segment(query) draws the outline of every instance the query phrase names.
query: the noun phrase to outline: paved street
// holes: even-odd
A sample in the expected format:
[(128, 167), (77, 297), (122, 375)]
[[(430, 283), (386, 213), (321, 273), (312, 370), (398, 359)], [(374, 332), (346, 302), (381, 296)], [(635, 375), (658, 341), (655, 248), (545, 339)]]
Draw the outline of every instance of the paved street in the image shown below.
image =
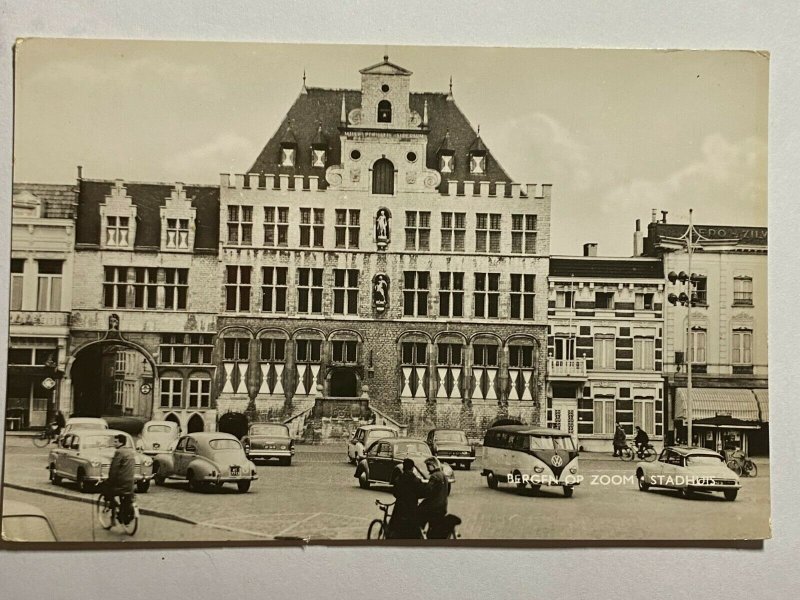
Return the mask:
[[(459, 531), (463, 539), (678, 539), (761, 538), (769, 535), (769, 475), (766, 461), (759, 464), (759, 478), (745, 479), (737, 501), (728, 503), (719, 494), (698, 496), (687, 500), (670, 491), (639, 492), (632, 476), (633, 464), (586, 454), (581, 464), (585, 480), (571, 500), (563, 497), (560, 488), (536, 492), (501, 485), (500, 490), (490, 490), (481, 476), (479, 463), (470, 471), (456, 471), (456, 483), (450, 498), (450, 511), (464, 519)], [(388, 489), (360, 490), (339, 446), (300, 450), (291, 467), (259, 465), (259, 479), (246, 495), (229, 486), (214, 493), (191, 493), (183, 482), (168, 482), (164, 487), (152, 486), (149, 493), (137, 495), (141, 508), (190, 520), (197, 526), (145, 516), (143, 523), (150, 522), (135, 539), (189, 539), (194, 540), (300, 538), (325, 539), (364, 539), (369, 522), (380, 514), (374, 504), (375, 499), (393, 500)], [(6, 452), (5, 479), (9, 484), (76, 497), (82, 496), (69, 481), (57, 487), (47, 482), (46, 451), (15, 440)], [(25, 494), (31, 503), (40, 505), (58, 522), (76, 511), (87, 514), (82, 527), (78, 521), (68, 528), (70, 539), (85, 539), (91, 532), (87, 505), (52, 496)]]

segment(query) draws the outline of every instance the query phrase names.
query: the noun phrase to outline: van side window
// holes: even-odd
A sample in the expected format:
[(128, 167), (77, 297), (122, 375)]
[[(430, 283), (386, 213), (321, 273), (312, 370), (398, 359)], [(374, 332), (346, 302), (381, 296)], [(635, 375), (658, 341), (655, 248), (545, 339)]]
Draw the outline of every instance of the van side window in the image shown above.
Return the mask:
[(485, 448), (486, 447), (494, 447), (495, 436), (495, 432), (488, 430), (485, 436), (484, 443)]
[(525, 450), (525, 440), (526, 436), (519, 434), (513, 434), (512, 448), (515, 450)]

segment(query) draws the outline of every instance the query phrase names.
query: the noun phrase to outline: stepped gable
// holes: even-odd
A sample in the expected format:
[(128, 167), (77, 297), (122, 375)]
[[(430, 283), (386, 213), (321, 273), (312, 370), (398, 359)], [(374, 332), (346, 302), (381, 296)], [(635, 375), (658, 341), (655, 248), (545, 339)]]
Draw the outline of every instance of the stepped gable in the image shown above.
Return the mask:
[[(164, 205), (174, 189), (174, 185), (163, 183), (130, 183), (122, 182), (137, 209), (138, 224), (134, 248), (155, 250), (160, 248), (160, 230), (161, 226), (160, 209)], [(80, 180), (79, 185), (76, 238), (76, 244), (86, 246), (99, 246), (101, 233), (100, 214), (99, 208), (114, 187), (114, 181), (106, 180)], [(218, 251), (219, 227), (219, 188), (214, 186), (183, 185), (187, 196), (197, 210), (195, 224), (195, 251)]]
[[(311, 87), (299, 95), (278, 128), (247, 172), (263, 174), (316, 175), (320, 177), (320, 187), (324, 187), (324, 169), (311, 167), (310, 160), (310, 147), (317, 137), (321, 126), (323, 136), (329, 141), (328, 166), (341, 164), (341, 150), (338, 142), (342, 99), (344, 94), (347, 112), (361, 106), (361, 92), (356, 90), (336, 90)], [(446, 93), (410, 93), (410, 109), (422, 115), (427, 100), (428, 126), (419, 130), (428, 132), (426, 167), (438, 170), (437, 152), (447, 134), (448, 145), (455, 153), (455, 171), (443, 178), (442, 189), (447, 190), (447, 179), (463, 181), (512, 181), (489, 150), (487, 150), (487, 173), (479, 175), (470, 175), (468, 165), (468, 152), (478, 138), (476, 131), (453, 101), (447, 99)], [(280, 146), (290, 128), (298, 142), (298, 155), (294, 167), (279, 166)]]
[(630, 278), (651, 279), (664, 279), (662, 260), (656, 259), (628, 259), (624, 258), (614, 259), (604, 258), (600, 259), (592, 258), (561, 258), (551, 257), (549, 271), (550, 277), (572, 277), (606, 279), (626, 279)]

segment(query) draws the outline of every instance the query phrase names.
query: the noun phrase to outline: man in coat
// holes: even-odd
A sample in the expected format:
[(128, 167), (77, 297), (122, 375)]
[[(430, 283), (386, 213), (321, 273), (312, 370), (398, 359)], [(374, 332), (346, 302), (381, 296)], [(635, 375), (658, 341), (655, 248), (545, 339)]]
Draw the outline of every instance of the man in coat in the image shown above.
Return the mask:
[(635, 441), (639, 453), (642, 453), (643, 451), (649, 443), (649, 437), (647, 433), (642, 429), (638, 426), (635, 427), (636, 432)]
[(626, 435), (620, 424), (616, 422), (616, 428), (613, 439), (613, 456), (617, 457), (622, 455), (622, 450), (626, 445)]
[(402, 464), (402, 472), (395, 478), (393, 486), (393, 494), (396, 499), (389, 527), (388, 538), (395, 539), (422, 539), (419, 523), (418, 508), (418, 500), (425, 494), (425, 486), (414, 473), (415, 463), (411, 458), (405, 458)]
[(110, 465), (108, 477), (104, 483), (104, 494), (114, 503), (117, 496), (121, 498), (120, 511), (120, 519), (124, 524), (126, 518), (132, 515), (132, 511), (128, 511), (132, 504), (134, 491), (135, 479), (136, 454), (134, 450), (126, 445), (127, 439), (124, 434), (119, 434), (114, 437), (115, 452)]
[(420, 526), (423, 530), (425, 525), (429, 523), (428, 539), (439, 539), (446, 536), (446, 532), (440, 532), (441, 527), (437, 527), (443, 520), (447, 512), (448, 504), (449, 484), (437, 458), (431, 457), (424, 461), (429, 472), (429, 479), (424, 490), (424, 499), (419, 506), (419, 518)]

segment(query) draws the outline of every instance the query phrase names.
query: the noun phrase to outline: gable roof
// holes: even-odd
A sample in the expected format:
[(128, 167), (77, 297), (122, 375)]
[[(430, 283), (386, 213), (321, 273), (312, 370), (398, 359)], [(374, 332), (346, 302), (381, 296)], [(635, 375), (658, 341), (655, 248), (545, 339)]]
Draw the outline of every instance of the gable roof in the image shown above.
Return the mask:
[(659, 259), (626, 258), (564, 257), (550, 257), (549, 276), (562, 277), (572, 277), (604, 279), (663, 279), (663, 262)]
[(412, 72), (406, 69), (388, 61), (388, 57), (385, 57), (383, 61), (362, 69), (358, 72), (362, 74), (396, 75), (404, 75), (408, 76), (412, 74)]
[(64, 218), (71, 219), (75, 217), (75, 209), (77, 201), (77, 187), (73, 184), (54, 184), (26, 183), (13, 183), (13, 195), (29, 194), (35, 196), (41, 203), (41, 216), (45, 218)]
[[(345, 98), (346, 112), (361, 106), (361, 92), (356, 90), (337, 90), (317, 88), (307, 88), (306, 92), (299, 94), (276, 131), (266, 144), (247, 173), (267, 174), (314, 175), (320, 176), (320, 187), (325, 187), (323, 167), (311, 167), (310, 147), (316, 138), (321, 126), (323, 136), (329, 141), (328, 166), (341, 164), (341, 150), (339, 142), (342, 96)], [(447, 134), (448, 144), (455, 154), (455, 170), (443, 178), (441, 190), (447, 189), (447, 179), (462, 181), (513, 181), (487, 148), (486, 173), (475, 176), (469, 173), (468, 152), (479, 136), (453, 100), (444, 93), (411, 93), (409, 100), (411, 110), (423, 114), (426, 100), (428, 111), (428, 141), (426, 157), (426, 167), (438, 170), (437, 152)], [(290, 126), (299, 145), (294, 167), (286, 167), (279, 164), (280, 144), (285, 138)]]
[[(133, 247), (143, 249), (159, 249), (161, 244), (161, 225), (160, 210), (173, 190), (175, 185), (160, 183), (123, 183), (136, 208), (138, 224)], [(79, 181), (76, 233), (76, 244), (99, 246), (101, 236), (100, 205), (104, 203), (114, 185), (113, 181), (84, 179)], [(209, 186), (185, 185), (184, 189), (192, 204), (196, 208), (195, 227), (195, 250), (217, 252), (219, 235), (219, 187)]]

